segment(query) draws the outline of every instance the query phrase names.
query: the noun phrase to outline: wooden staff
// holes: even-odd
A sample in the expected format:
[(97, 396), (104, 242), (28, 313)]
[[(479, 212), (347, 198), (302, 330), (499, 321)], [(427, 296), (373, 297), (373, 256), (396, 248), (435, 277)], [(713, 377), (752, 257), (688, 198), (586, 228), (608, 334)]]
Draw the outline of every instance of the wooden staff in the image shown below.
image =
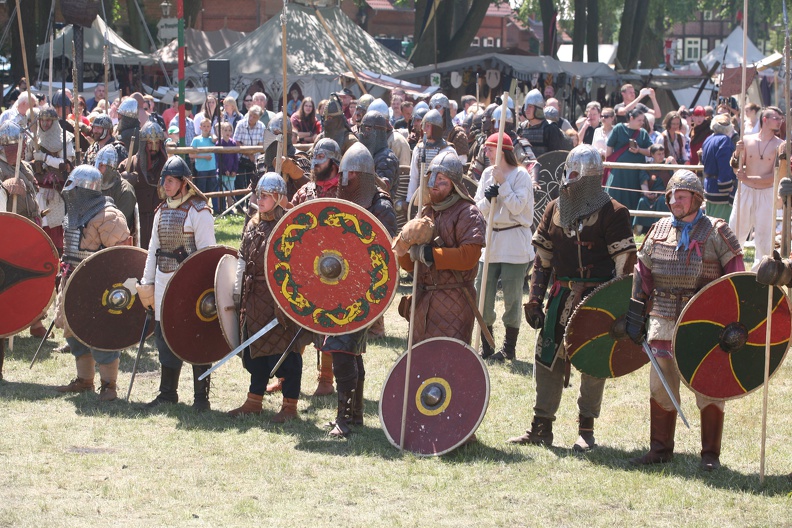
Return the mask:
[[(23, 66), (25, 74), (27, 92), (28, 96), (28, 104), (27, 123), (29, 127), (31, 121), (36, 118), (33, 109), (33, 98), (31, 90), (31, 85), (26, 54), (24, 34), (21, 11), (21, 3), (18, 3), (16, 11), (22, 52)], [(23, 145), (25, 136), (24, 127), (19, 126), (22, 129), (18, 144), (17, 153), (17, 157), (15, 167), (15, 179), (19, 180), (19, 174), (21, 162)], [(12, 198), (12, 212), (17, 213), (18, 197), (15, 193)]]
[[(743, 148), (739, 156), (738, 171), (743, 168), (745, 152), (744, 136), (745, 128), (745, 121), (744, 116), (746, 101), (746, 83), (747, 75), (746, 66), (747, 44), (748, 39), (747, 30), (747, 12), (748, 0), (744, 0), (743, 15), (743, 55), (741, 69), (742, 67), (741, 93), (740, 106), (740, 138)], [(741, 226), (740, 220), (741, 210), (739, 199), (740, 191), (740, 183), (737, 179), (734, 203), (734, 207), (736, 207), (735, 217), (736, 223), (735, 222), (738, 238)], [(744, 245), (744, 240), (740, 240), (740, 244)], [(725, 57), (724, 59), (724, 70), (725, 68)]]
[[(73, 50), (72, 54), (73, 62), (72, 70), (73, 82), (73, 92), (72, 109), (74, 118), (74, 122), (73, 126), (74, 130), (75, 154), (75, 159), (74, 166), (80, 165), (81, 152), (80, 129), (81, 121), (78, 109), (79, 95), (78, 89), (77, 74), (76, 49), (72, 41), (72, 46)], [(64, 147), (63, 158), (66, 163), (67, 159), (67, 151)], [(63, 96), (66, 97), (65, 91)]]
[[(490, 198), (490, 205), (486, 228), (486, 239), (484, 259), (482, 271), (482, 277), (479, 295), (478, 310), (483, 316), (487, 286), (488, 268), (491, 254), (490, 250), (492, 239), (494, 216), (497, 201), (497, 197)], [(495, 162), (492, 166), (493, 170), (497, 170), (502, 157), (502, 149), (505, 125), (508, 108), (509, 93), (504, 92), (501, 108), (501, 113), (499, 125), (497, 146)], [(481, 333), (484, 329), (479, 327), (479, 332), (475, 332), (474, 343), (474, 349), (478, 350), (480, 343)], [(511, 82), (510, 91), (512, 92), (516, 90), (517, 83), (516, 79)]]
[(283, 72), (282, 85), (282, 94), (283, 98), (282, 109), (282, 134), (277, 149), (276, 166), (275, 171), (283, 178), (282, 169), (282, 158), (286, 155), (288, 141), (287, 137), (288, 131), (286, 104), (287, 104), (287, 8), (287, 0), (284, 0), (281, 16), (282, 32), (282, 68)]

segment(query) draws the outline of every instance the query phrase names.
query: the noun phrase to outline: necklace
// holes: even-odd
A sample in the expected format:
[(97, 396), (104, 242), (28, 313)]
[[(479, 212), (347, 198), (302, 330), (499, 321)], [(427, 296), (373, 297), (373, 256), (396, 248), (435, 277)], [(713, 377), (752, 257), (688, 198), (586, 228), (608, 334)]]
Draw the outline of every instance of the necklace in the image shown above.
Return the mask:
[[(760, 152), (760, 160), (763, 160), (764, 158), (763, 156), (766, 151), (768, 147), (772, 142), (772, 139), (770, 139), (765, 146)], [(758, 140), (757, 148), (759, 151), (759, 147), (761, 144), (761, 140)]]

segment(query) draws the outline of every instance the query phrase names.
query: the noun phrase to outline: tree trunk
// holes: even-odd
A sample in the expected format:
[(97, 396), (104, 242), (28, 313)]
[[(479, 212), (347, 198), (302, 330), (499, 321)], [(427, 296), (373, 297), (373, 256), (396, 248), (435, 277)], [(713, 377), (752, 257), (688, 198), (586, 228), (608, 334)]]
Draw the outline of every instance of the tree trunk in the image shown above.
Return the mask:
[(543, 45), (543, 50), (542, 54), (548, 56), (555, 56), (555, 34), (554, 20), (555, 8), (553, 0), (540, 0), (540, 8), (543, 26), (543, 37), (542, 41)]
[(617, 58), (617, 65), (620, 70), (629, 70), (636, 67), (642, 46), (645, 41), (644, 35), (649, 7), (649, 2), (641, 0), (625, 0), (624, 9), (622, 16), (619, 34)]
[(141, 20), (135, 3), (138, 0), (127, 0), (127, 10), (129, 25), (129, 43), (136, 48), (142, 50), (148, 50), (149, 46), (142, 25), (145, 24), (145, 20)]
[(586, 35), (587, 53), (587, 58), (588, 62), (599, 62), (598, 52), (599, 38), (599, 4), (598, 0), (588, 0), (587, 5), (587, 31)]
[[(463, 20), (458, 23), (454, 20), (455, 11), (454, 2), (440, 1), (433, 19), (429, 20), (426, 28), (421, 27), (428, 11), (432, 8), (432, 0), (418, 0), (415, 5), (415, 22), (414, 31), (416, 48), (412, 60), (415, 67), (461, 58), (469, 48), (470, 44), (477, 33), (491, 3), (491, 0), (473, 0)], [(452, 33), (452, 27), (460, 27), (458, 31)], [(435, 28), (438, 32), (435, 43)]]
[[(27, 57), (29, 73), (33, 79), (28, 79), (28, 83), (35, 81), (36, 61), (36, 28), (35, 3), (29, 2), (21, 2), (22, 21), (25, 40), (25, 53)], [(11, 47), (12, 51), (10, 60), (11, 64), (11, 82), (14, 86), (18, 80), (25, 75), (23, 61), (23, 51), (21, 45), (17, 16), (15, 13), (13, 19), (9, 20), (11, 24)], [(7, 4), (7, 12), (10, 17), (18, 0), (9, 0)]]
[(587, 0), (574, 0), (574, 7), (573, 44), (572, 61), (578, 62), (582, 62), (584, 54), (583, 49), (586, 42), (587, 17), (586, 10)]

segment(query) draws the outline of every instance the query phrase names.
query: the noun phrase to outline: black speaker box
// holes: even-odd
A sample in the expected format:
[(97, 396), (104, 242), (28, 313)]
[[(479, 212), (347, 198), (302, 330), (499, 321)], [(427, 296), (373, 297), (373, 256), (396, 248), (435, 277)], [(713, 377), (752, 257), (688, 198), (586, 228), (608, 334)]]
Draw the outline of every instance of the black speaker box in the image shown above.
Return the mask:
[(216, 93), (219, 92), (230, 92), (230, 60), (209, 60), (208, 62), (208, 91)]

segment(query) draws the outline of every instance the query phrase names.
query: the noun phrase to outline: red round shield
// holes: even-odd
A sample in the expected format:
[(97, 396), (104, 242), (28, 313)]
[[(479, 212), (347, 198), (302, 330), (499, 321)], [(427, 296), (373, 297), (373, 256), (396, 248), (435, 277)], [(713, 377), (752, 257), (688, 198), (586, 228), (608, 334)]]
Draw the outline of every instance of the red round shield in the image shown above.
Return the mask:
[[(473, 349), (460, 340), (449, 338), (432, 338), (413, 346), (410, 369), (404, 442), (404, 449), (421, 456), (435, 456), (444, 454), (463, 444), (477, 429), (486, 413), (489, 397), (489, 379), (487, 370), (483, 362)], [(398, 449), (400, 440), (405, 387), (405, 377), (407, 362), (407, 353), (403, 353), (391, 369), (382, 388), (379, 411), (382, 427), (389, 441)]]
[(214, 282), (217, 313), (221, 331), (231, 349), (237, 348), (240, 343), (240, 334), (239, 313), (233, 298), (238, 258), (232, 255), (223, 255), (217, 265)]
[(50, 239), (39, 226), (26, 218), (14, 213), (0, 212), (0, 306), (5, 307), (4, 314), (0, 319), (0, 338), (13, 335), (23, 330), (39, 319), (46, 311), (53, 299), (59, 260), (58, 252)]
[(175, 355), (187, 363), (196, 364), (209, 364), (222, 358), (231, 350), (223, 335), (219, 324), (215, 298), (214, 281), (216, 268), (223, 255), (236, 255), (236, 250), (226, 246), (210, 246), (195, 252), (182, 262), (169, 281), (162, 298), (160, 324), (166, 342)]
[[(147, 255), (147, 250), (130, 246), (117, 246), (102, 250), (82, 261), (70, 276), (64, 291), (64, 313), (68, 326), (76, 338), (85, 345), (98, 350), (109, 351), (121, 350), (138, 344), (146, 317), (145, 310), (138, 300), (135, 285), (138, 278), (143, 276)], [(149, 336), (153, 332), (153, 324), (150, 329)]]
[(290, 210), (275, 226), (265, 255), (267, 284), (276, 302), (287, 316), (304, 328), (325, 335), (338, 335), (351, 333), (369, 326), (386, 311), (395, 294), (398, 280), (398, 266), (391, 249), (391, 239), (382, 224), (368, 211), (350, 202), (330, 199), (316, 199), (304, 203)]
[[(756, 273), (738, 272), (727, 275), (708, 284), (687, 303), (677, 322), (672, 343), (677, 368), (684, 383), (695, 392), (711, 398), (727, 400), (742, 397), (763, 386), (767, 321), (768, 286), (756, 283)], [(792, 306), (789, 299), (779, 287), (773, 287), (770, 348), (770, 376), (777, 372), (787, 352), (792, 330)]]

